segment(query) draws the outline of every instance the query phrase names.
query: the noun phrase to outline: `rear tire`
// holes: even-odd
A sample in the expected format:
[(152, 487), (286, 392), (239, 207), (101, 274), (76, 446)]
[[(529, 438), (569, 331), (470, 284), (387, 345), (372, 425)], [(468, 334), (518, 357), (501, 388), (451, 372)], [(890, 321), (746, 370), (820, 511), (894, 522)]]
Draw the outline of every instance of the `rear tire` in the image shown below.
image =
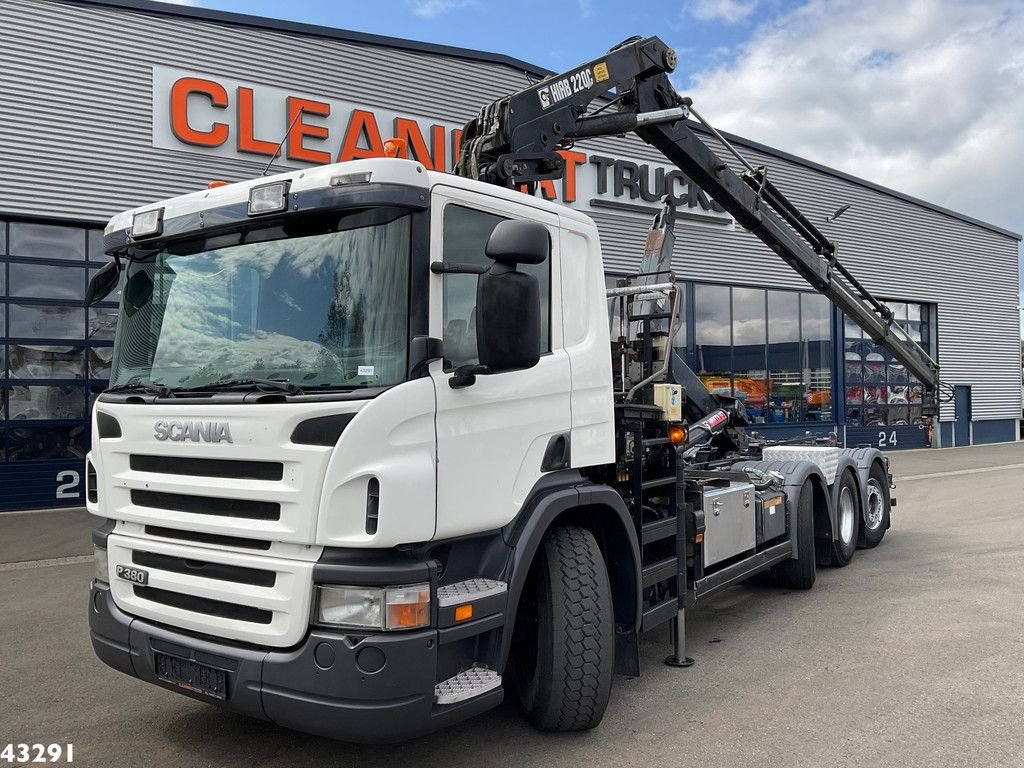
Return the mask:
[(849, 564), (856, 551), (859, 526), (862, 515), (858, 496), (857, 483), (852, 471), (846, 469), (841, 478), (836, 496), (835, 511), (837, 519), (837, 535), (832, 544), (831, 563), (834, 567), (843, 567)]
[(521, 603), (514, 639), (516, 684), (522, 709), (536, 728), (548, 731), (578, 731), (592, 728), (600, 723), (609, 701), (614, 664), (614, 621), (610, 585), (603, 556), (591, 531), (578, 527), (556, 527), (548, 531), (543, 540), (540, 551)]
[(792, 589), (810, 589), (814, 584), (816, 576), (816, 565), (814, 531), (814, 492), (812, 482), (808, 480), (802, 485), (794, 516), (796, 529), (794, 534), (796, 538), (798, 557), (784, 562), (772, 567), (771, 572), (773, 581), (777, 586)]
[(876, 547), (883, 539), (890, 524), (890, 498), (888, 490), (888, 476), (877, 462), (872, 464), (865, 492), (863, 521), (864, 529), (864, 547), (869, 548)]

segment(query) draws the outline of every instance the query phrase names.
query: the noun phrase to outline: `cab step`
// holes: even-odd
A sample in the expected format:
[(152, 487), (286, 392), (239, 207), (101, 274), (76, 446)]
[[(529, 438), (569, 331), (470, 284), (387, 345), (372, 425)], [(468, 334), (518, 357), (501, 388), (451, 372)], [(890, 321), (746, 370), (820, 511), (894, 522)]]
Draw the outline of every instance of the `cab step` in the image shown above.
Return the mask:
[(471, 602), (507, 592), (507, 582), (482, 578), (475, 578), (437, 588), (438, 606), (445, 607)]
[(472, 667), (461, 672), (453, 677), (435, 685), (435, 703), (439, 705), (455, 704), (484, 694), (501, 686), (502, 678), (496, 671), (485, 667)]

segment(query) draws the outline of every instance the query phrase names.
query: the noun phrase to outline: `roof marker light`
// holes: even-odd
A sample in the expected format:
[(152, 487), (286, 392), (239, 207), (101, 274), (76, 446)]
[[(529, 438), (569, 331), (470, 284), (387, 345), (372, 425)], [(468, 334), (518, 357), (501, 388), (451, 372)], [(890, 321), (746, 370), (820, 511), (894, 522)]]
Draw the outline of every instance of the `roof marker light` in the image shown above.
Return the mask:
[(280, 181), (251, 188), (248, 209), (249, 216), (260, 215), (282, 211), (287, 208), (288, 181)]
[(353, 184), (368, 183), (371, 178), (371, 172), (365, 172), (341, 174), (333, 176), (330, 181), (331, 186), (339, 186)]
[(208, 189), (212, 189), (222, 187), (228, 185), (228, 182), (224, 180), (212, 180), (208, 182), (207, 187)]
[(164, 209), (163, 207), (141, 212), (134, 214), (132, 225), (131, 236), (136, 239), (155, 236), (161, 234), (163, 219)]

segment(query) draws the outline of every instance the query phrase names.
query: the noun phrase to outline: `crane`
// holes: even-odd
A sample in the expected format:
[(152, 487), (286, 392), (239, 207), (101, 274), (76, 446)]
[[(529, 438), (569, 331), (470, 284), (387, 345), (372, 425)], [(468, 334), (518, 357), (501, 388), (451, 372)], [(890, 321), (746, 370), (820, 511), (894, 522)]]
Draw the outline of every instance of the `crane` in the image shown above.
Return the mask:
[[(531, 186), (540, 181), (561, 178), (565, 162), (557, 150), (569, 148), (576, 140), (633, 133), (654, 147), (819, 292), (828, 297), (877, 344), (886, 350), (922, 383), (922, 415), (936, 417), (940, 390), (939, 364), (895, 321), (891, 310), (877, 298), (838, 260), (836, 244), (788, 199), (770, 178), (767, 166), (754, 167), (693, 108), (692, 100), (677, 93), (668, 76), (677, 66), (677, 53), (656, 36), (629, 38), (603, 56), (571, 70), (554, 75), (484, 106), (463, 130), (457, 174), (506, 187)], [(699, 134), (690, 118), (698, 120), (739, 162), (742, 170), (737, 174)], [(598, 99), (605, 103), (592, 109)]]

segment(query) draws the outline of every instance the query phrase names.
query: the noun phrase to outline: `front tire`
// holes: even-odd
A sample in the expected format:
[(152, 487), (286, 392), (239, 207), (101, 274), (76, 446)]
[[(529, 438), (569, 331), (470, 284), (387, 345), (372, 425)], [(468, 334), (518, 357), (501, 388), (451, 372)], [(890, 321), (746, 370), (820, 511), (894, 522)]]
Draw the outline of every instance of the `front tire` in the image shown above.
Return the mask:
[(869, 548), (874, 548), (882, 541), (890, 524), (890, 498), (888, 490), (888, 478), (886, 473), (877, 462), (872, 465), (865, 491), (865, 497), (863, 523), (864, 527), (864, 547)]
[(546, 533), (520, 606), (514, 638), (516, 684), (522, 709), (536, 728), (548, 731), (578, 731), (592, 728), (600, 723), (609, 700), (614, 666), (614, 621), (610, 585), (603, 556), (592, 533), (581, 527), (554, 527)]
[(837, 535), (832, 544), (831, 564), (836, 567), (843, 567), (849, 564), (856, 551), (861, 513), (856, 480), (851, 470), (845, 470), (841, 478), (835, 498), (835, 512), (837, 519)]

